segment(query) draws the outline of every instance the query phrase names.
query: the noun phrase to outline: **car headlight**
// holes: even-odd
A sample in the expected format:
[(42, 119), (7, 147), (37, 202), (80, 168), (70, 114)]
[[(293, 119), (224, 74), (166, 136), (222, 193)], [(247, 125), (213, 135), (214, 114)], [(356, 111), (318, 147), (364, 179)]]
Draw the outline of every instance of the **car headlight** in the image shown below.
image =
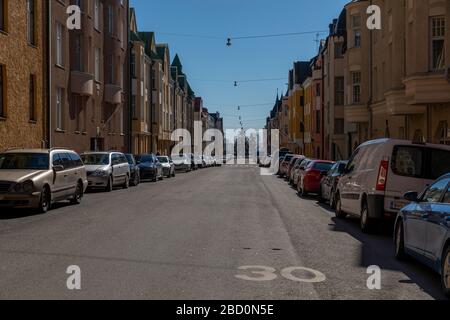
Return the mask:
[(13, 190), (16, 193), (30, 193), (32, 192), (34, 188), (34, 183), (32, 182), (34, 181), (28, 180), (22, 183), (18, 183), (14, 185)]

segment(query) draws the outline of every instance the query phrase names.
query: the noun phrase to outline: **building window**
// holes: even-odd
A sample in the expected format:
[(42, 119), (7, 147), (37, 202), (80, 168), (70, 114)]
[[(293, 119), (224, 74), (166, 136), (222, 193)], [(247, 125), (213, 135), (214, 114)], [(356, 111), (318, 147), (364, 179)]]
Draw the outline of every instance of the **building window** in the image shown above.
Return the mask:
[(356, 48), (360, 48), (361, 46), (361, 16), (359, 15), (354, 15), (351, 17), (351, 21), (353, 32), (353, 46)]
[(6, 14), (7, 10), (6, 5), (6, 0), (0, 0), (0, 30), (5, 31), (6, 31)]
[(344, 134), (344, 119), (340, 118), (336, 118), (335, 120), (334, 127), (334, 131), (336, 135), (340, 135)]
[(6, 116), (6, 105), (5, 100), (6, 94), (5, 85), (6, 81), (5, 76), (6, 72), (5, 71), (5, 67), (4, 65), (0, 65), (0, 117), (5, 118)]
[(335, 80), (335, 105), (339, 105), (338, 106), (344, 105), (344, 98), (345, 94), (344, 83), (344, 77), (336, 77)]
[(95, 0), (94, 3), (94, 25), (95, 29), (99, 30), (100, 28), (100, 0)]
[(63, 66), (63, 41), (62, 36), (63, 38), (63, 27), (61, 23), (57, 22), (56, 27), (56, 64), (59, 66)]
[(101, 78), (100, 80), (101, 66), (100, 68), (101, 60), (101, 53), (100, 48), (95, 48), (95, 68), (95, 80), (98, 82), (100, 82)]
[(361, 101), (361, 72), (353, 72), (351, 73), (352, 85), (352, 99), (353, 103), (360, 103)]
[(341, 42), (337, 42), (339, 43), (335, 43), (334, 49), (335, 49), (334, 55), (335, 53), (335, 59), (339, 59), (344, 57), (343, 52), (343, 43)]
[(36, 115), (36, 79), (35, 75), (30, 75), (29, 82), (29, 117), (30, 121), (35, 121), (37, 120)]
[(109, 35), (113, 35), (114, 19), (114, 11), (112, 6), (110, 4), (108, 7), (108, 33)]
[(82, 52), (82, 41), (81, 34), (76, 34), (75, 37), (75, 52), (74, 70), (82, 72), (83, 71)]
[(113, 55), (108, 55), (107, 59), (108, 73), (107, 72), (108, 78), (108, 84), (114, 84), (114, 60)]
[(131, 75), (132, 78), (136, 78), (136, 53), (134, 48), (132, 48), (131, 51), (131, 56), (130, 61), (131, 65), (130, 69)]
[(133, 95), (131, 97), (131, 111), (132, 117), (133, 119), (137, 119), (136, 101), (136, 97), (137, 96)]
[(321, 131), (321, 112), (317, 110), (318, 111), (315, 111), (316, 128), (316, 132), (318, 135)]
[(56, 129), (59, 130), (63, 130), (63, 89), (58, 87), (56, 90), (56, 114), (55, 112), (56, 118)]
[(430, 43), (431, 51), (431, 70), (443, 70), (445, 67), (445, 44), (446, 20), (444, 16), (431, 17), (431, 45)]
[(29, 43), (34, 45), (35, 43), (35, 0), (27, 0), (26, 4), (27, 6), (27, 38)]

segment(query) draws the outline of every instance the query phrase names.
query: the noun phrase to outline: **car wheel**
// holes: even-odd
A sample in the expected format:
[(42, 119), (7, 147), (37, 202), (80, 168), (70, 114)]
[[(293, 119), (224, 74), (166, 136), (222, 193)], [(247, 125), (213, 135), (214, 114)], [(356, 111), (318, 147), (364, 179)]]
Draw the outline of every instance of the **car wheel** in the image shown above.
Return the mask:
[(83, 187), (81, 183), (78, 183), (74, 194), (73, 197), (70, 202), (71, 202), (72, 205), (77, 205), (81, 203), (81, 200), (83, 196)]
[(365, 233), (370, 233), (372, 230), (372, 221), (369, 216), (369, 212), (367, 202), (365, 201), (364, 200), (361, 212), (361, 217), (360, 221), (361, 225), (361, 230)]
[(138, 186), (140, 183), (140, 176), (141, 175), (137, 174), (135, 176), (134, 182), (134, 186)]
[(323, 190), (321, 185), (320, 188), (318, 197), (318, 201), (321, 203), (324, 203), (325, 201), (324, 197), (323, 196)]
[(342, 209), (341, 205), (342, 205), (340, 196), (338, 193), (336, 196), (336, 205), (335, 214), (338, 219), (344, 219), (348, 216), (347, 215)]
[(442, 277), (441, 275), (442, 281), (442, 285), (444, 293), (448, 299), (449, 297), (450, 299), (450, 244), (444, 251), (444, 253), (442, 259)]
[(336, 195), (334, 190), (331, 190), (330, 195), (330, 206), (332, 209), (336, 209)]
[(125, 179), (125, 181), (123, 185), (123, 189), (128, 189), (130, 185), (130, 180), (128, 176), (128, 174)]
[(108, 182), (108, 183), (105, 190), (107, 192), (112, 192), (113, 190), (113, 180), (112, 176), (110, 176)]
[(43, 214), (47, 213), (50, 209), (51, 205), (51, 194), (49, 189), (46, 185), (46, 187), (44, 187), (41, 193), (41, 196), (38, 208), (38, 212)]
[(403, 222), (399, 221), (395, 234), (395, 255), (396, 259), (401, 260), (405, 260), (406, 256), (405, 252), (404, 239), (404, 231)]

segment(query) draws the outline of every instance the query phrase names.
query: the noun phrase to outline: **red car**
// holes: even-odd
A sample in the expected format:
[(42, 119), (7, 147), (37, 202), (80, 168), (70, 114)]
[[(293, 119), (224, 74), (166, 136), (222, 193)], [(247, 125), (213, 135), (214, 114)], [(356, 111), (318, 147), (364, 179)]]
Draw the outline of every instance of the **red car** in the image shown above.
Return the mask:
[(310, 193), (319, 194), (321, 181), (324, 175), (331, 169), (335, 162), (330, 161), (320, 160), (315, 160), (310, 162), (306, 169), (300, 172), (300, 176), (298, 180), (297, 190), (301, 196), (305, 196)]

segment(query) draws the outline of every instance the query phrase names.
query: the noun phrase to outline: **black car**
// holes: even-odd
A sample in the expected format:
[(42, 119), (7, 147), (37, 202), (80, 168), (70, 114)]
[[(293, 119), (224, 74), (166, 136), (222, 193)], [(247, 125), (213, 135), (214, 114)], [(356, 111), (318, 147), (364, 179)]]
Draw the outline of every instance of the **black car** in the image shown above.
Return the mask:
[(156, 155), (152, 154), (145, 154), (143, 155), (136, 156), (136, 161), (140, 171), (140, 181), (152, 181), (156, 182), (158, 180), (164, 180), (163, 172), (163, 168)]
[(138, 186), (140, 182), (140, 169), (136, 162), (135, 157), (131, 154), (125, 154), (126, 157), (129, 164), (130, 170), (130, 185), (134, 186)]
[(324, 202), (329, 202), (331, 207), (334, 209), (336, 204), (336, 194), (337, 186), (338, 182), (344, 171), (348, 162), (346, 161), (340, 161), (335, 163), (325, 176), (321, 179), (321, 186), (319, 194), (319, 199)]

